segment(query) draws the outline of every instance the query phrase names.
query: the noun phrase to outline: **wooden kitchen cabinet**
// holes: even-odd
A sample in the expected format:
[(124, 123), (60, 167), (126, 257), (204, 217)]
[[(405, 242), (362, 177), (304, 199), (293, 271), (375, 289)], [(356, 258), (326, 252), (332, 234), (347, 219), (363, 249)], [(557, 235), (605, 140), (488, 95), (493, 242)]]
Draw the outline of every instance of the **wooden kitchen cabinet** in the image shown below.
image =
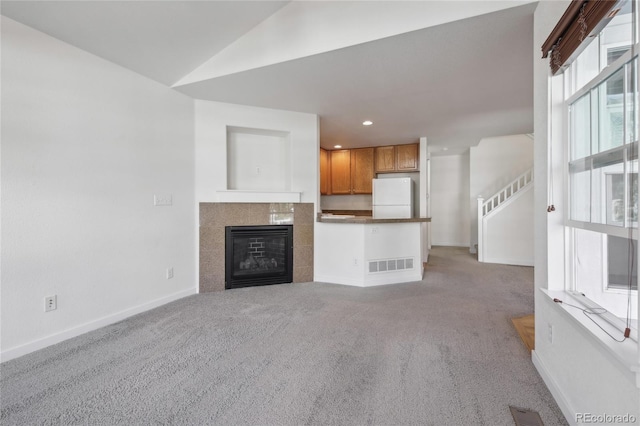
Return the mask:
[(382, 146), (375, 148), (375, 172), (378, 173), (391, 172), (395, 171), (395, 146)]
[(400, 172), (409, 171), (415, 171), (419, 170), (419, 162), (418, 164), (419, 153), (418, 144), (410, 144), (408, 145), (399, 145), (395, 146), (396, 150), (396, 171)]
[(349, 150), (343, 150), (327, 151), (321, 148), (320, 155), (320, 189), (322, 195), (372, 194), (372, 180), (375, 176), (374, 167), (374, 147), (369, 148), (361, 148)]
[(350, 150), (337, 150), (333, 151), (330, 151), (330, 193), (338, 195), (341, 194), (351, 194), (351, 154)]
[(330, 163), (329, 158), (329, 152), (324, 149), (320, 149), (320, 191), (321, 195), (326, 195), (330, 193), (330, 172), (329, 167)]
[(374, 148), (360, 148), (351, 150), (351, 194), (372, 194), (372, 180), (375, 176), (374, 167)]
[(383, 146), (375, 148), (375, 173), (381, 173), (406, 172), (419, 171), (419, 144), (407, 144), (405, 145)]

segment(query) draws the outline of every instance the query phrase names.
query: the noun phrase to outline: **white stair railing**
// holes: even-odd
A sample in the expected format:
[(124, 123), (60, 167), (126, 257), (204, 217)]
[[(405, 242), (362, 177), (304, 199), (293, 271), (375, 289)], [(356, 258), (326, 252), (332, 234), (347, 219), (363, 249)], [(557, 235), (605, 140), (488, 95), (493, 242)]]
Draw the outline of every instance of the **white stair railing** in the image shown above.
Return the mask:
[(504, 187), (494, 195), (486, 200), (481, 196), (477, 197), (478, 219), (478, 249), (477, 247), (478, 259), (480, 262), (484, 262), (484, 246), (486, 217), (497, 210), (495, 210), (509, 200), (518, 193), (529, 186), (533, 181), (533, 169), (529, 169), (523, 173)]

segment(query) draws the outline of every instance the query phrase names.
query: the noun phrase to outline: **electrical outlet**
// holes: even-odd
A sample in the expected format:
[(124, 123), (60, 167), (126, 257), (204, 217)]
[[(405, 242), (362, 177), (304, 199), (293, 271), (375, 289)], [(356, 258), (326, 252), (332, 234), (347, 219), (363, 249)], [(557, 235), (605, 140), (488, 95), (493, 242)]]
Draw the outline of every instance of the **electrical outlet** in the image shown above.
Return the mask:
[(166, 278), (168, 279), (172, 279), (174, 276), (174, 272), (173, 267), (171, 267), (166, 269)]
[(373, 234), (377, 234), (378, 232), (378, 227), (372, 227), (371, 229), (371, 233)]
[(354, 258), (353, 262), (354, 266), (358, 266), (358, 258)]
[(553, 344), (553, 326), (552, 324), (548, 324), (548, 339), (549, 343)]
[(47, 312), (52, 311), (57, 309), (57, 295), (52, 295), (54, 296), (49, 296), (45, 297), (45, 312)]

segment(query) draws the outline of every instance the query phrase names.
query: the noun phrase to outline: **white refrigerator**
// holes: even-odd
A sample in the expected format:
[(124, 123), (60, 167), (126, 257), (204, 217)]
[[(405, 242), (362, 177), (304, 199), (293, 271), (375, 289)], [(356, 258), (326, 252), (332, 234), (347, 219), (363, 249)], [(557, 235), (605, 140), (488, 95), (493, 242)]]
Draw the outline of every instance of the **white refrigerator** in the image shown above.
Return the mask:
[(411, 218), (413, 215), (413, 183), (411, 178), (384, 178), (373, 179), (373, 218), (383, 219), (384, 218)]

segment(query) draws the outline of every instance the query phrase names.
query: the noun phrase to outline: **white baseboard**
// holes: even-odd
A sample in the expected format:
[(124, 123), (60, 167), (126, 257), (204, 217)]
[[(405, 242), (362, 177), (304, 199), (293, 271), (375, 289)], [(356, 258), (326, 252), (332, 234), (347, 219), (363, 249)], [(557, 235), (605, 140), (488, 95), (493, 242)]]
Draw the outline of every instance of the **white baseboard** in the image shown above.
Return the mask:
[(571, 407), (560, 388), (557, 384), (552, 374), (546, 368), (543, 362), (534, 349), (532, 352), (532, 362), (548, 388), (569, 424), (573, 426), (577, 426), (575, 411)]
[(132, 316), (149, 310), (193, 294), (197, 294), (197, 289), (193, 288), (171, 294), (167, 296), (139, 305), (124, 310), (74, 327), (33, 341), (19, 346), (4, 350), (0, 354), (0, 361), (3, 362), (11, 360), (43, 348), (59, 343), (63, 341), (117, 322)]
[(495, 258), (490, 258), (484, 257), (484, 263), (493, 263), (510, 265), (521, 266), (534, 266), (534, 259), (517, 259)]
[(468, 242), (464, 243), (464, 242), (441, 241), (432, 241), (431, 245), (434, 246), (455, 247), (461, 247), (468, 248), (470, 247)]

